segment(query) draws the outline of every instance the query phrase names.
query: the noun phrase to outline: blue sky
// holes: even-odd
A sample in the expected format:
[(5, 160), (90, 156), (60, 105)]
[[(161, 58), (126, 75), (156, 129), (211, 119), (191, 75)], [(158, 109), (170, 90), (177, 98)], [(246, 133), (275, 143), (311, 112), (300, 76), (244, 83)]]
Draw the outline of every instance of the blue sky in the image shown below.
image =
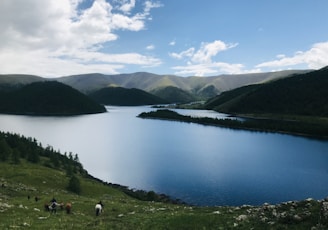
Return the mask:
[(199, 1), (181, 0), (31, 0), (0, 0), (0, 74), (17, 73), (31, 74), (47, 77), (56, 77), (74, 74), (91, 73), (97, 72), (107, 74), (128, 73), (144, 71), (159, 74), (172, 74), (182, 76), (211, 76), (223, 74), (233, 74), (274, 71), (288, 69), (317, 69), (328, 65), (328, 0), (205, 0)]

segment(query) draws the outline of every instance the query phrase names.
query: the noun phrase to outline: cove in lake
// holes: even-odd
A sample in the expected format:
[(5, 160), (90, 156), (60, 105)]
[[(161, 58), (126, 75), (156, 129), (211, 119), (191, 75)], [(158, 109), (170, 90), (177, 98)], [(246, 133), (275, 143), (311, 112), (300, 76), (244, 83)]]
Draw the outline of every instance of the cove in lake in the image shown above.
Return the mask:
[[(322, 199), (328, 195), (328, 141), (311, 139), (289, 135), (238, 130), (171, 121), (142, 119), (136, 117), (139, 113), (153, 110), (148, 107), (107, 107), (108, 112), (103, 114), (86, 115), (67, 117), (42, 117), (7, 115), (0, 115), (0, 124), (1, 130), (16, 133), (35, 138), (45, 146), (49, 145), (62, 152), (71, 152), (78, 154), (80, 161), (88, 172), (92, 175), (107, 182), (116, 183), (138, 189), (151, 190), (160, 193), (164, 193), (174, 198), (178, 198), (188, 203), (198, 205), (238, 205), (247, 204), (256, 205), (268, 202), (273, 204), (290, 200), (299, 200), (311, 197), (317, 199)], [(212, 111), (192, 110), (177, 110), (184, 115), (220, 117), (227, 116)]]

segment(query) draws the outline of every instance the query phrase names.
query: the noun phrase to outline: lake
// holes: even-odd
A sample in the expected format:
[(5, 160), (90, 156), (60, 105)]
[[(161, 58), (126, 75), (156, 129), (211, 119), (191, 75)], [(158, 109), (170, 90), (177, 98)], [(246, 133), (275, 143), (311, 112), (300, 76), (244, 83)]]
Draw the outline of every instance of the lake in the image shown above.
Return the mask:
[[(135, 107), (116, 107), (110, 106), (107, 113), (66, 117), (50, 117), (7, 115), (0, 115), (0, 123), (1, 131), (7, 131), (35, 138), (45, 147), (49, 145), (62, 153), (71, 152), (78, 155), (81, 163), (90, 174), (107, 182), (115, 183), (138, 189), (151, 190), (160, 193), (164, 193), (174, 198), (178, 198), (188, 203), (198, 205), (240, 205), (244, 204), (257, 205), (267, 202), (273, 204), (286, 201), (310, 198), (321, 199), (328, 196), (328, 141), (318, 140), (289, 135), (238, 130), (171, 121), (143, 119), (135, 117), (142, 112), (147, 112), (154, 109), (145, 106)], [(226, 115), (211, 111), (195, 110), (178, 110), (179, 113), (195, 116), (226, 117)]]

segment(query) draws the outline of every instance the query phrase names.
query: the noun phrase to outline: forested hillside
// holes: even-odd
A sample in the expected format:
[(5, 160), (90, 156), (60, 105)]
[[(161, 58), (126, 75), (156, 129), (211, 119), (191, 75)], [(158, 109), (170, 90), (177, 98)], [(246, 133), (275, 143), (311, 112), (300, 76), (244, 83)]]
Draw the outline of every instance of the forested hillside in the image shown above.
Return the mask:
[(68, 115), (87, 114), (105, 112), (106, 109), (75, 89), (61, 83), (53, 81), (47, 81), (45, 82), (37, 82), (15, 89), (8, 91), (0, 91), (0, 113), (15, 114), (44, 115)]
[(225, 92), (214, 98), (208, 101), (204, 106), (208, 109), (213, 109), (217, 111), (228, 113), (247, 114), (267, 114), (294, 115), (309, 116), (328, 117), (328, 67), (322, 69), (308, 73), (295, 75), (291, 77), (269, 82), (269, 83), (247, 86), (230, 91)]
[(101, 104), (109, 105), (130, 106), (146, 105), (163, 104), (168, 103), (167, 101), (161, 98), (151, 94), (139, 89), (131, 88), (133, 89), (128, 89), (120, 87), (107, 87), (94, 92), (88, 95), (90, 97), (96, 101)]

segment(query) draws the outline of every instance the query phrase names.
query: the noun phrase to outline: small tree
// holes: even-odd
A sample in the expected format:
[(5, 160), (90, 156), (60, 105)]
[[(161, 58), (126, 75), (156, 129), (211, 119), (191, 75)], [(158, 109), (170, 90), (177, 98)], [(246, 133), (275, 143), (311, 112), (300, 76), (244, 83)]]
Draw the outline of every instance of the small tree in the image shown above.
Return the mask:
[(12, 152), (12, 156), (11, 157), (12, 163), (17, 164), (21, 163), (20, 162), (20, 153), (18, 149), (19, 148), (14, 148)]
[(38, 163), (40, 160), (40, 158), (39, 153), (37, 149), (33, 149), (29, 151), (28, 150), (27, 156), (27, 160), (30, 162), (34, 163)]
[(8, 160), (8, 159), (11, 154), (12, 150), (8, 144), (7, 143), (5, 139), (1, 139), (0, 142), (0, 159), (1, 161), (5, 161)]
[(72, 192), (77, 193), (75, 194), (80, 194), (81, 192), (81, 187), (80, 180), (74, 175), (70, 178), (69, 183), (67, 189)]

